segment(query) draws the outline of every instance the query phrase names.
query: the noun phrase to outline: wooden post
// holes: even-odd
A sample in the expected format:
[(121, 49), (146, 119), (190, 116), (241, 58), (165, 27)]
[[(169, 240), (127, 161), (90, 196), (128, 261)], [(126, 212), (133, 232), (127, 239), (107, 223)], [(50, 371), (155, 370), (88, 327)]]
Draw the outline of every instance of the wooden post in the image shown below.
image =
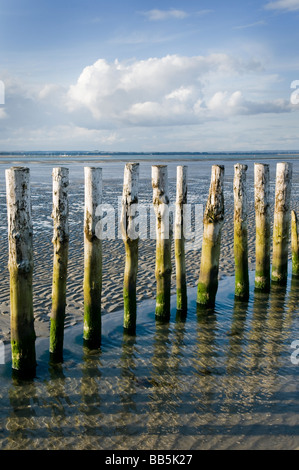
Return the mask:
[(85, 201), (84, 224), (84, 325), (83, 337), (85, 346), (91, 349), (96, 349), (100, 347), (101, 343), (101, 304), (102, 282), (102, 244), (101, 235), (98, 231), (100, 220), (100, 214), (97, 208), (102, 202), (102, 168), (84, 167), (85, 183)]
[(204, 215), (204, 227), (202, 249), (200, 273), (197, 294), (197, 302), (199, 306), (210, 308), (215, 307), (215, 300), (218, 287), (219, 260), (220, 254), (221, 233), (224, 220), (224, 199), (223, 190), (224, 166), (220, 165), (213, 165), (212, 170), (211, 181), (208, 199)]
[(124, 303), (124, 321), (123, 325), (126, 333), (135, 334), (136, 328), (136, 284), (138, 265), (138, 246), (139, 238), (135, 230), (135, 219), (138, 201), (139, 167), (139, 163), (129, 163), (125, 165), (124, 176), (124, 180), (122, 200), (121, 229), (126, 252), (123, 291)]
[(168, 184), (168, 173), (166, 165), (154, 165), (152, 169), (153, 204), (156, 216), (156, 261), (155, 274), (157, 283), (156, 304), (155, 314), (157, 319), (164, 321), (170, 320), (170, 304), (171, 282), (171, 242), (169, 222), (169, 207)]
[(52, 173), (53, 185), (53, 207), (52, 216), (54, 225), (53, 236), (54, 257), (53, 264), (52, 299), (52, 308), (50, 322), (50, 357), (53, 362), (63, 362), (63, 356), (64, 324), (65, 318), (66, 296), (67, 272), (69, 236), (68, 215), (69, 211), (68, 202), (69, 172), (68, 168), (54, 168)]
[(287, 282), (288, 259), (288, 247), (290, 223), (290, 201), (291, 191), (292, 169), (292, 163), (277, 163), (276, 179), (275, 202), (273, 237), (273, 248), (272, 271), (272, 282), (285, 283)]
[(269, 187), (270, 180), (269, 165), (265, 164), (255, 163), (254, 168), (254, 183), (255, 205), (256, 238), (256, 260), (255, 283), (255, 289), (266, 292), (270, 292), (270, 282), (271, 278), (270, 269), (270, 237), (270, 185)]
[(244, 164), (236, 164), (234, 167), (234, 181), (233, 185), (234, 193), (234, 246), (235, 268), (235, 297), (241, 300), (248, 300), (249, 296), (249, 284), (248, 261), (248, 243), (247, 220), (247, 200), (246, 177), (246, 173), (248, 166)]
[(187, 313), (187, 290), (186, 275), (185, 252), (184, 223), (184, 205), (187, 204), (187, 166), (177, 166), (177, 179), (176, 202), (175, 225), (175, 251), (176, 273), (177, 304), (177, 310), (183, 313)]
[(299, 223), (296, 212), (293, 210), (291, 214), (292, 214), (291, 229), (291, 237), (292, 257), (292, 274), (295, 276), (299, 276)]
[(5, 171), (6, 177), (7, 212), (8, 218), (9, 263), (10, 281), (11, 325), (12, 368), (18, 375), (26, 377), (34, 377), (36, 368), (35, 341), (36, 337), (34, 327), (33, 302), (32, 280), (33, 272), (33, 233), (31, 213), (30, 190), (30, 173), (28, 168), (14, 167)]

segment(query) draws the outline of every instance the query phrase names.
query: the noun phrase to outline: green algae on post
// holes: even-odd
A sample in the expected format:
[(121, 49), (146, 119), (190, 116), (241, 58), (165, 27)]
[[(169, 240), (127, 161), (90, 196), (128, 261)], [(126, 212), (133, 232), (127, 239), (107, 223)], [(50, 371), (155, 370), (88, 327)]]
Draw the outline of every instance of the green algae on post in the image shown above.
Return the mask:
[(277, 163), (276, 176), (275, 201), (274, 217), (273, 236), (272, 274), (272, 282), (283, 283), (287, 283), (288, 257), (288, 248), (290, 224), (290, 201), (291, 191), (292, 169), (292, 163)]
[(20, 377), (29, 378), (35, 377), (36, 368), (35, 336), (34, 324), (32, 278), (33, 276), (33, 232), (31, 212), (30, 189), (30, 173), (28, 168), (18, 167), (14, 167), (5, 171), (6, 179), (7, 212), (8, 220), (9, 264), (8, 264), (10, 275), (10, 300), (11, 322), (12, 368)]
[(187, 203), (187, 166), (177, 166), (177, 178), (176, 201), (175, 224), (175, 253), (176, 275), (177, 306), (177, 310), (182, 312), (182, 314), (186, 314), (187, 310), (187, 290), (186, 273), (185, 250), (184, 221), (184, 208)]
[(265, 292), (269, 292), (271, 279), (270, 268), (271, 263), (270, 258), (270, 194), (270, 180), (269, 165), (265, 164), (255, 163), (254, 168), (254, 184), (255, 206), (256, 239), (255, 248), (256, 259), (255, 280), (255, 289)]
[(293, 209), (292, 213), (291, 224), (291, 237), (292, 259), (292, 274), (295, 276), (299, 276), (299, 224), (297, 215), (295, 211)]
[(156, 299), (156, 307), (155, 311), (156, 319), (164, 321), (169, 321), (170, 317), (170, 305), (171, 283), (171, 244), (169, 212), (168, 179), (167, 165), (156, 165), (152, 167), (153, 204), (156, 216), (156, 258), (155, 275), (157, 284)]
[(236, 164), (234, 167), (234, 180), (233, 184), (234, 196), (234, 247), (235, 269), (235, 297), (241, 300), (248, 300), (249, 296), (249, 283), (248, 260), (248, 241), (247, 218), (247, 200), (246, 177), (246, 173), (248, 166), (244, 164)]
[(136, 328), (136, 317), (137, 313), (136, 298), (136, 285), (138, 266), (138, 244), (139, 238), (136, 232), (135, 219), (137, 209), (138, 201), (139, 167), (139, 163), (129, 163), (125, 165), (124, 175), (124, 179), (122, 201), (121, 226), (122, 236), (126, 252), (123, 289), (124, 307), (124, 319), (123, 323), (124, 329), (128, 334), (135, 334)]
[(224, 198), (223, 191), (224, 169), (224, 165), (212, 165), (211, 181), (208, 199), (204, 215), (204, 226), (202, 248), (200, 272), (197, 293), (197, 304), (204, 308), (213, 308), (215, 304), (216, 295), (218, 288), (219, 258), (220, 256), (221, 234), (224, 221)]
[(98, 209), (102, 202), (102, 168), (84, 167), (85, 183), (85, 198), (84, 221), (84, 279), (83, 283), (84, 297), (84, 318), (83, 333), (84, 345), (90, 349), (96, 349), (100, 347), (101, 343), (101, 306), (102, 284), (102, 248), (101, 231), (100, 212)]
[(53, 205), (52, 216), (54, 225), (53, 236), (54, 257), (53, 264), (52, 297), (52, 308), (50, 320), (50, 353), (51, 361), (56, 362), (63, 362), (63, 356), (64, 326), (65, 319), (66, 299), (67, 270), (68, 260), (69, 232), (68, 215), (69, 214), (68, 199), (69, 177), (69, 170), (66, 168), (54, 168), (52, 173), (53, 183)]

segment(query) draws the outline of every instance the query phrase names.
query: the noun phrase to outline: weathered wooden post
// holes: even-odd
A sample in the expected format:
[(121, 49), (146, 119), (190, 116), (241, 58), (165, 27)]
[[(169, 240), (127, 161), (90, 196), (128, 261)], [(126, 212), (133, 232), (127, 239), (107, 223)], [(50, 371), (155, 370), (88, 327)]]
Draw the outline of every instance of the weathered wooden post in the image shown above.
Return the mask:
[(99, 232), (100, 222), (100, 211), (96, 209), (102, 204), (102, 168), (84, 167), (85, 183), (85, 200), (84, 223), (84, 283), (83, 287), (84, 293), (84, 318), (83, 337), (85, 346), (91, 349), (96, 349), (100, 347), (101, 343), (101, 304), (102, 282), (102, 248), (101, 229)]
[(271, 278), (270, 267), (271, 263), (270, 256), (270, 229), (271, 225), (270, 218), (270, 180), (269, 165), (265, 164), (255, 163), (254, 168), (254, 184), (255, 206), (256, 238), (256, 259), (255, 282), (255, 289), (266, 292), (270, 292), (270, 284)]
[(170, 304), (171, 282), (171, 241), (169, 217), (168, 175), (167, 165), (154, 165), (152, 169), (153, 204), (156, 216), (156, 262), (155, 273), (157, 285), (156, 298), (156, 304), (155, 315), (158, 320), (167, 321), (170, 319)]
[(292, 214), (291, 218), (291, 238), (292, 258), (292, 274), (295, 276), (299, 276), (299, 223), (296, 212), (293, 210), (291, 214)]
[(6, 177), (7, 212), (8, 220), (9, 264), (10, 280), (11, 337), (12, 355), (12, 368), (18, 375), (26, 377), (34, 377), (36, 368), (35, 340), (36, 338), (34, 327), (33, 300), (32, 280), (33, 272), (33, 231), (31, 213), (30, 190), (30, 173), (28, 168), (18, 167), (14, 167), (5, 171)]
[(238, 163), (234, 167), (234, 180), (233, 184), (234, 196), (234, 246), (235, 268), (235, 298), (242, 300), (248, 300), (249, 296), (249, 284), (248, 261), (248, 242), (247, 219), (247, 198), (246, 177), (247, 165)]
[(52, 290), (52, 308), (50, 320), (50, 357), (53, 362), (63, 362), (63, 356), (64, 324), (65, 319), (66, 297), (67, 272), (68, 258), (69, 234), (68, 216), (69, 210), (68, 202), (69, 170), (66, 168), (54, 168), (52, 173), (53, 187), (53, 205), (52, 216), (54, 225), (53, 236), (52, 240), (54, 249)]
[(178, 166), (177, 171), (176, 205), (175, 222), (175, 252), (176, 274), (177, 305), (177, 310), (183, 313), (187, 313), (187, 289), (186, 274), (185, 251), (184, 222), (184, 207), (187, 203), (187, 166)]
[(290, 200), (291, 192), (292, 170), (292, 164), (284, 162), (277, 164), (276, 177), (275, 200), (273, 235), (273, 248), (272, 271), (272, 282), (285, 283), (287, 282), (288, 259), (288, 247), (290, 223)]
[(124, 180), (122, 200), (121, 228), (126, 254), (123, 290), (124, 306), (124, 320), (123, 324), (125, 332), (130, 334), (134, 334), (136, 330), (136, 314), (137, 310), (136, 303), (136, 283), (138, 267), (138, 246), (139, 238), (136, 232), (135, 220), (137, 208), (138, 200), (139, 168), (139, 163), (127, 163), (124, 172)]
[(197, 294), (197, 304), (205, 308), (213, 308), (215, 305), (215, 300), (218, 287), (218, 279), (221, 235), (224, 219), (224, 198), (223, 191), (224, 169), (224, 165), (213, 165), (212, 170), (211, 181), (208, 199), (204, 215), (204, 227), (202, 248), (200, 274), (199, 278)]

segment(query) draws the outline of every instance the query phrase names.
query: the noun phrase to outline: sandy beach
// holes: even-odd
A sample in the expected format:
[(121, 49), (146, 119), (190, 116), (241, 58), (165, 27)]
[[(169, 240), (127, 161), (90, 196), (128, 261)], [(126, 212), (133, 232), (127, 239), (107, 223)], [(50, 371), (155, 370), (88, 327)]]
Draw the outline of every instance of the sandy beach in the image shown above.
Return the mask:
[[(172, 320), (167, 325), (153, 322), (156, 290), (155, 271), (155, 239), (139, 240), (137, 337), (124, 337), (122, 326), (124, 255), (124, 245), (122, 239), (103, 240), (103, 288), (102, 292), (103, 338), (101, 350), (87, 353), (82, 347), (83, 327), (83, 223), (84, 195), (83, 168), (92, 162), (63, 162), (70, 170), (69, 206), (70, 232), (64, 362), (52, 368), (48, 359), (51, 301), (53, 250), (52, 242), (53, 222), (51, 218), (52, 200), (51, 169), (59, 163), (53, 160), (45, 164), (31, 163), (31, 186), (34, 235), (34, 306), (38, 372), (36, 379), (19, 387), (13, 384), (9, 364), (3, 365), (2, 372), (0, 431), (0, 449), (176, 449), (298, 449), (298, 365), (290, 361), (291, 342), (298, 338), (298, 280), (289, 282), (288, 293), (278, 286), (268, 295), (253, 294), (255, 259), (255, 217), (253, 191), (253, 162), (248, 162), (247, 184), (248, 190), (248, 239), (251, 295), (248, 302), (234, 302), (233, 181), (234, 161), (225, 162), (225, 221), (222, 233), (217, 313), (202, 317), (197, 315), (195, 297), (201, 261), (201, 244), (197, 243), (185, 254), (190, 297), (187, 322)], [(10, 339), (10, 320), (6, 206), (3, 172), (0, 163), (0, 206), (4, 217), (0, 221), (0, 339)], [(205, 206), (210, 184), (211, 166), (215, 161), (203, 162), (185, 162), (189, 167), (188, 202)], [(103, 201), (116, 207), (122, 193), (124, 161), (115, 163), (97, 162), (103, 169)], [(151, 162), (141, 162), (139, 203), (152, 204)], [(169, 190), (171, 203), (175, 202), (176, 166), (182, 162), (169, 162)], [(294, 164), (291, 208), (298, 211), (299, 172)], [(276, 160), (270, 162), (271, 185), (270, 189), (272, 222), (273, 216)], [(172, 293), (175, 294), (175, 273), (174, 247), (172, 242)], [(175, 295), (171, 311), (175, 313)]]
[[(49, 316), (51, 309), (52, 264), (53, 257), (51, 208), (52, 210), (51, 166), (57, 166), (57, 161), (48, 161), (42, 170), (32, 164), (31, 188), (34, 231), (34, 310), (36, 335), (45, 337), (49, 335)], [(84, 198), (83, 167), (89, 164), (83, 161), (70, 180), (69, 196), (70, 212), (69, 218), (70, 226), (70, 236), (67, 291), (66, 327), (77, 324), (83, 320), (83, 223)], [(124, 248), (122, 240), (117, 238), (113, 240), (103, 240), (103, 266), (102, 315), (121, 309), (123, 305), (122, 295), (124, 264)], [(0, 247), (0, 339), (9, 340), (10, 331), (9, 289), (7, 227), (4, 176), (1, 175), (1, 197), (0, 201), (2, 212)], [(222, 233), (222, 238), (219, 277), (234, 276), (233, 230), (233, 169), (234, 161), (225, 162), (225, 221)], [(139, 240), (139, 256), (137, 290), (138, 308), (141, 308), (143, 300), (155, 297), (156, 288), (155, 275), (155, 239)], [(205, 205), (208, 196), (211, 166), (215, 162), (182, 162), (189, 166), (188, 191), (188, 202)], [(97, 166), (102, 166), (104, 183), (103, 202), (117, 206), (118, 200), (122, 193), (124, 162), (116, 163), (117, 173), (113, 165), (99, 162)], [(253, 162), (250, 161), (247, 175), (248, 195), (248, 228), (249, 270), (255, 269), (255, 218), (253, 194)], [(197, 285), (200, 267), (201, 247), (199, 242), (196, 249), (189, 250), (186, 255), (186, 264), (188, 284), (189, 289)], [(151, 204), (152, 194), (150, 175), (151, 162), (141, 163), (141, 173), (139, 203)], [(175, 167), (181, 162), (172, 162), (169, 166), (169, 188), (171, 203), (175, 203)], [(294, 167), (293, 176), (292, 209), (298, 209), (298, 199), (299, 181), (297, 168)], [(276, 161), (269, 162), (271, 171), (271, 210), (273, 222), (273, 214)], [(174, 249), (172, 249), (172, 293), (175, 294), (175, 270)], [(71, 168), (72, 162), (64, 161), (63, 165)], [(9, 167), (8, 163), (3, 163), (1, 167)]]

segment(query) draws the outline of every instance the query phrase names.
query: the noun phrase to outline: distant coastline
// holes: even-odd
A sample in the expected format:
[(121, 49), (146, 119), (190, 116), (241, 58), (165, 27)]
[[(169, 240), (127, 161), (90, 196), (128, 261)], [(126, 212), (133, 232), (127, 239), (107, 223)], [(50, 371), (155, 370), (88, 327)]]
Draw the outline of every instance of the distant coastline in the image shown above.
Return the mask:
[(91, 151), (67, 151), (63, 150), (59, 151), (53, 151), (0, 151), (0, 157), (3, 156), (58, 156), (62, 157), (87, 156), (160, 156), (170, 155), (177, 156), (203, 156), (207, 157), (217, 155), (221, 155), (234, 156), (238, 155), (251, 156), (259, 155), (284, 156), (299, 156), (299, 150), (294, 150), (284, 151), (280, 150), (264, 151), (225, 151), (203, 152), (190, 152), (166, 151), (162, 152), (158, 151), (148, 152), (138, 152), (134, 151), (130, 152), (126, 151), (101, 151), (97, 150)]

